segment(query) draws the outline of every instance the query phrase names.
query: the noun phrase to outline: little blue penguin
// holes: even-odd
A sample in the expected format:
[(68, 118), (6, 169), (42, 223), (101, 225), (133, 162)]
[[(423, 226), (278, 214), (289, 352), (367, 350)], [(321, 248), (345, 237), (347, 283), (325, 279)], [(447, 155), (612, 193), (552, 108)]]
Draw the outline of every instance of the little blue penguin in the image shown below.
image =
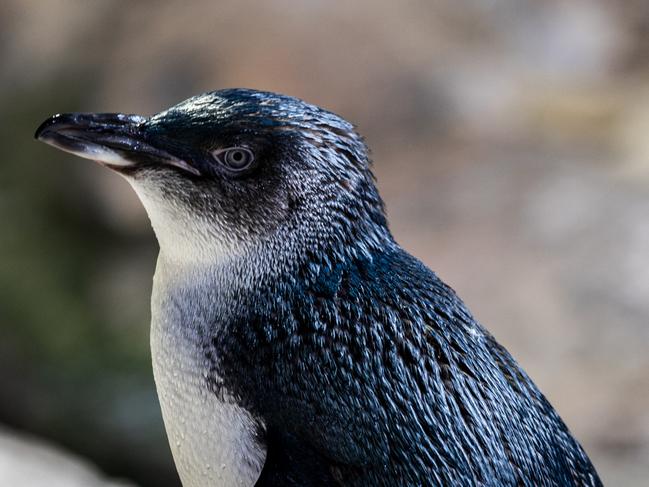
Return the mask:
[(476, 320), (453, 290), (397, 244), (390, 233), (364, 141), (349, 122), (330, 112), (292, 97), (248, 89), (225, 89), (196, 96), (152, 117), (103, 113), (74, 113), (54, 115), (37, 128), (36, 138), (55, 147), (98, 162), (122, 175), (131, 184), (147, 211), (160, 248), (153, 284), (151, 336), (153, 371), (171, 451), (184, 487), (249, 486), (602, 486), (590, 460), (548, 401), (508, 352)]

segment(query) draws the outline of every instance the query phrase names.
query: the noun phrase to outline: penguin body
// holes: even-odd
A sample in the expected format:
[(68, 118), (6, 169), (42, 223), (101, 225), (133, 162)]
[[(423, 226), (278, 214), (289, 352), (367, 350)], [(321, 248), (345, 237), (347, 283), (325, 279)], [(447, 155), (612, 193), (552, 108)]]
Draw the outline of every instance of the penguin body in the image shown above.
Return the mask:
[(597, 486), (602, 485), (588, 457), (543, 395), (505, 349), (476, 321), (452, 289), (396, 243), (388, 229), (383, 204), (375, 186), (365, 144), (348, 121), (293, 97), (236, 88), (199, 95), (151, 118), (104, 114), (70, 114), (53, 117), (42, 125), (36, 136), (52, 145), (101, 162), (125, 176), (143, 202), (160, 245), (152, 302), (152, 350), (155, 378), (172, 451), (184, 486), (418, 486), (422, 485), (539, 486)]

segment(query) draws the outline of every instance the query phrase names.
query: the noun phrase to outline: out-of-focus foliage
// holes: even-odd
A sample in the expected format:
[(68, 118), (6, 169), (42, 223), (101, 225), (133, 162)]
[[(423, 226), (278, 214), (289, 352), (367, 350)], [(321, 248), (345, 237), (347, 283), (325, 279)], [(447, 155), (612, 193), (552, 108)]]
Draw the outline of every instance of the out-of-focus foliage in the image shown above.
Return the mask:
[(128, 185), (112, 173), (32, 141), (33, 131), (46, 116), (63, 111), (119, 111), (151, 114), (198, 92), (237, 85), (287, 93), (327, 107), (356, 123), (372, 148), (377, 176), (396, 238), (453, 285), (477, 316), (528, 370), (590, 453), (606, 484), (643, 486), (649, 474), (649, 207), (649, 3), (595, 0), (385, 1), (154, 1), (3, 0), (0, 9), (0, 422), (51, 439), (92, 460), (108, 473), (156, 486), (178, 485), (164, 435), (151, 374), (148, 347), (149, 292), (157, 248), (144, 213)]

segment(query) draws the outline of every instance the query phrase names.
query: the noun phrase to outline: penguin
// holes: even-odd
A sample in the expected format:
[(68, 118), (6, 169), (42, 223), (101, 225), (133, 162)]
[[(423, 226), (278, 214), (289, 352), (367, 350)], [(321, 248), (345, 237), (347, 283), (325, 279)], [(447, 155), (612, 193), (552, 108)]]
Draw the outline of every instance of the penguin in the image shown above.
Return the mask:
[(249, 89), (228, 89), (197, 95), (151, 117), (103, 113), (61, 113), (44, 121), (35, 138), (57, 148), (96, 161), (120, 174), (131, 184), (145, 208), (160, 247), (154, 278), (151, 305), (151, 347), (154, 378), (172, 454), (184, 487), (275, 486), (597, 486), (603, 485), (586, 453), (539, 389), (506, 350), (476, 320), (452, 288), (397, 243), (390, 232), (364, 140), (350, 123), (333, 113), (293, 97)]

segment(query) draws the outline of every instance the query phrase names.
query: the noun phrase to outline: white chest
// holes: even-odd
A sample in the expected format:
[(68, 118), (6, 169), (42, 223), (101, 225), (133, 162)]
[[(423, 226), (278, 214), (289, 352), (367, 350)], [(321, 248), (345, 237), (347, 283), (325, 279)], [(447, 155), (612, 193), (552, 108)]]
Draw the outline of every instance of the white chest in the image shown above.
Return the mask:
[(222, 400), (208, 389), (206, 383), (208, 364), (199, 345), (182, 333), (183, 320), (178, 315), (185, 308), (169, 299), (156, 276), (152, 301), (152, 313), (151, 342), (154, 376), (165, 425), (174, 460), (184, 487), (254, 486), (262, 468), (266, 453), (256, 440), (255, 421), (249, 413), (226, 398)]

